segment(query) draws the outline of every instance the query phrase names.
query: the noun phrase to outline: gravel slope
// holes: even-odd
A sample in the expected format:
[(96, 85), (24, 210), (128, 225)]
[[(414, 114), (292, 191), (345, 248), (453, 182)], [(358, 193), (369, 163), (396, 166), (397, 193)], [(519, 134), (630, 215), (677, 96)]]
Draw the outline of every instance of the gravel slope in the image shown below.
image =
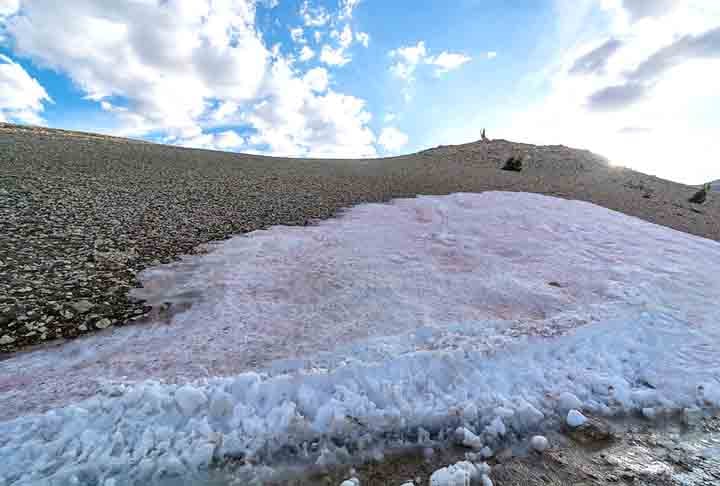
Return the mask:
[[(179, 148), (90, 134), (0, 124), (0, 355), (59, 338), (71, 338), (89, 332), (142, 319), (151, 308), (128, 298), (127, 291), (137, 285), (136, 273), (147, 266), (170, 261), (183, 254), (202, 251), (201, 244), (277, 224), (304, 225), (353, 204), (415, 195), (494, 190), (526, 191), (588, 201), (682, 231), (720, 241), (720, 197), (711, 197), (702, 207), (689, 204), (686, 199), (697, 189), (610, 165), (592, 153), (560, 146), (533, 146), (500, 140), (437, 148), (402, 157), (371, 160), (320, 160), (275, 158)], [(526, 169), (519, 173), (498, 170), (506, 158), (515, 154), (528, 154)]]

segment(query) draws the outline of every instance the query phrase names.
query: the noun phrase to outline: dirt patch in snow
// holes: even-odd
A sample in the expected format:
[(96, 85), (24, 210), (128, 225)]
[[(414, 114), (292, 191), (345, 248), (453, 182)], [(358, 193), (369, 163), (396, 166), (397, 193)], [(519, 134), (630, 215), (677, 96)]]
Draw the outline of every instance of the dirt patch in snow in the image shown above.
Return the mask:
[[(579, 440), (570, 434), (558, 433), (550, 436), (551, 447), (543, 453), (528, 452), (525, 444), (518, 444), (512, 457), (508, 457), (508, 450), (499, 452), (507, 457), (498, 461), (498, 455), (487, 461), (492, 467), (491, 478), (495, 486), (524, 486), (607, 485), (700, 486), (720, 483), (720, 416), (705, 417), (692, 427), (675, 418), (662, 422), (651, 422), (641, 419), (607, 422), (607, 426), (613, 430), (613, 440)], [(396, 454), (358, 466), (337, 468), (331, 471), (316, 471), (305, 476), (268, 483), (271, 486), (336, 486), (353, 475), (360, 479), (362, 486), (399, 486), (413, 480), (416, 486), (431, 484), (429, 478), (434, 471), (449, 464), (464, 460), (467, 449), (455, 447), (434, 450), (432, 456), (420, 449)]]

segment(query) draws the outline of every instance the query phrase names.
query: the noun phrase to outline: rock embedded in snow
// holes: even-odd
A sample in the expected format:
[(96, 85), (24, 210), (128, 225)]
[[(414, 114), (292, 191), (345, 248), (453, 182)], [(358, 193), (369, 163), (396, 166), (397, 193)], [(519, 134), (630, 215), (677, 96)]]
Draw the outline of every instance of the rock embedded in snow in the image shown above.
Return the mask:
[(192, 415), (201, 407), (205, 405), (207, 401), (207, 396), (199, 389), (188, 385), (178, 388), (175, 392), (175, 399), (183, 415), (188, 416)]
[(576, 428), (582, 426), (587, 422), (587, 418), (580, 412), (577, 410), (573, 409), (568, 412), (566, 419), (566, 424), (572, 428)]
[(548, 439), (544, 436), (540, 435), (536, 435), (531, 438), (530, 443), (532, 449), (538, 452), (543, 452), (549, 447), (549, 443)]
[(458, 443), (466, 447), (471, 448), (475, 450), (479, 450), (483, 448), (482, 440), (478, 436), (468, 429), (464, 427), (458, 427), (455, 432), (455, 436)]

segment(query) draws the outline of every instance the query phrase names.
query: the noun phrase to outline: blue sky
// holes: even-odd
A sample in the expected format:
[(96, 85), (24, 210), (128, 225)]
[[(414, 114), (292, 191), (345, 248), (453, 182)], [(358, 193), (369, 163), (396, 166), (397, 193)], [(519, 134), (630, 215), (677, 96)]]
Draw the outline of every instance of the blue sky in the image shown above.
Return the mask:
[(110, 2), (103, 0), (0, 0), (0, 120), (116, 134), (186, 146), (278, 155), (356, 158), (406, 153), (441, 144), (475, 141), (484, 127), (490, 136), (543, 144), (562, 144), (590, 149), (608, 157), (614, 163), (694, 185), (720, 176), (720, 142), (716, 136), (720, 123), (720, 5), (714, 0), (459, 0), (451, 2), (424, 0), (129, 0)]

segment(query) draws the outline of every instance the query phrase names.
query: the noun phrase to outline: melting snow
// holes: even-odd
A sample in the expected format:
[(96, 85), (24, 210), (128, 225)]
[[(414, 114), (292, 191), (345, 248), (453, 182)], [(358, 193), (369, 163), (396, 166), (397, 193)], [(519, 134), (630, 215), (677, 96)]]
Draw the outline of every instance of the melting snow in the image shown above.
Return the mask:
[(367, 451), (384, 442), (426, 441), (463, 428), (463, 440), (476, 449), (490, 448), (508, 434), (523, 435), (558, 425), (571, 409), (607, 415), (652, 408), (656, 412), (720, 405), (720, 308), (720, 245), (588, 204), (523, 193), (494, 192), (399, 200), (353, 207), (339, 218), (306, 228), (276, 227), (216, 244), (210, 254), (145, 271), (143, 296), (151, 301), (193, 305), (167, 322), (116, 329), (55, 348), (17, 355), (0, 363), (0, 484), (143, 484), (176, 475), (193, 475), (221, 457), (244, 457), (271, 464), (289, 453), (310, 462), (341, 460), (353, 451)]

